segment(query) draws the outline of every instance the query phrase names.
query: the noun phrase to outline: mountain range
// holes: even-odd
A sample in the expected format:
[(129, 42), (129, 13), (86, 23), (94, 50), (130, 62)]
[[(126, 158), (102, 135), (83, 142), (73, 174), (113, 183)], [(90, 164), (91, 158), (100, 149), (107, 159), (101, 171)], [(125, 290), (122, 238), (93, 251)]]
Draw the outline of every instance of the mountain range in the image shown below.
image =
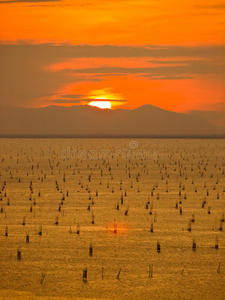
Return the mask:
[(219, 125), (209, 121), (208, 114), (194, 112), (190, 113), (178, 113), (162, 109), (149, 104), (131, 110), (127, 109), (103, 110), (96, 107), (85, 105), (81, 105), (68, 107), (62, 106), (49, 106), (41, 108), (1, 108), (0, 115), (0, 136), (3, 137), (225, 137), (225, 127), (224, 123)]

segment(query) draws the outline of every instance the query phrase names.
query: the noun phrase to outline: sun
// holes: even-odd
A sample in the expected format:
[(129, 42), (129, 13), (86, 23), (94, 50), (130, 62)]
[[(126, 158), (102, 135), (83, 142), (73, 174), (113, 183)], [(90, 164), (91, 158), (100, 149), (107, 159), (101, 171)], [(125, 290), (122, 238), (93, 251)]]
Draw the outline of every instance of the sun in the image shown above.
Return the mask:
[(86, 98), (86, 99), (90, 100), (89, 105), (97, 107), (101, 109), (114, 109), (115, 107), (124, 103), (124, 99), (123, 98), (120, 94), (112, 92), (112, 88), (103, 88), (105, 89), (97, 90), (91, 90)]
[(111, 102), (109, 101), (92, 101), (88, 103), (90, 104), (88, 105), (92, 106), (97, 107), (101, 109), (111, 109)]

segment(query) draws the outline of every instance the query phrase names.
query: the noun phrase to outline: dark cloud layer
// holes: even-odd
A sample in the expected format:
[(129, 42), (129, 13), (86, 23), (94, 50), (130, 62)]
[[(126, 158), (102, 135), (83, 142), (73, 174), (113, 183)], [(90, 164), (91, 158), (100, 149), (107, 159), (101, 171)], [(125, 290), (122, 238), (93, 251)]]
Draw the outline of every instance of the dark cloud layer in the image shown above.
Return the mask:
[(65, 99), (71, 98), (75, 99), (80, 98), (85, 96), (86, 95), (76, 94), (65, 94), (60, 96), (62, 97), (60, 98), (67, 98)]
[(22, 44), (21, 40), (19, 45), (6, 45), (4, 44), (0, 45), (0, 51), (1, 55), (18, 56), (36, 57), (41, 59), (46, 62), (52, 62), (67, 58), (93, 58), (102, 57), (107, 58), (130, 57), (141, 57), (164, 58), (187, 57), (199, 57), (203, 58), (212, 57), (224, 57), (225, 49), (225, 45), (211, 46), (178, 46), (146, 45), (141, 47), (104, 45), (95, 46), (87, 45), (60, 45), (48, 43), (48, 44), (38, 44), (33, 45), (29, 44)]
[(63, 103), (67, 104), (66, 103), (70, 104), (74, 104), (72, 103), (76, 104), (81, 102), (81, 100), (76, 100), (62, 99), (55, 99), (53, 100), (52, 100), (47, 101), (53, 103), (58, 104), (65, 104)]

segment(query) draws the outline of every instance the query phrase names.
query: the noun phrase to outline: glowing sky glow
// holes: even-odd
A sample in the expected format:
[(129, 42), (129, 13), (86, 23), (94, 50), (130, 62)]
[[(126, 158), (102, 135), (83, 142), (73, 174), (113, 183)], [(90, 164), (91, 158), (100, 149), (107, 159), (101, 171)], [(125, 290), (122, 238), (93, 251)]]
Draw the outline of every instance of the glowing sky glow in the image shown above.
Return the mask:
[(145, 104), (151, 104), (165, 109), (184, 112), (190, 110), (225, 110), (225, 91), (224, 87), (225, 71), (225, 4), (216, 0), (157, 0), (115, 0), (111, 1), (99, 0), (0, 0), (0, 62), (1, 104), (9, 106), (40, 107), (51, 105), (86, 105), (95, 99), (111, 103), (112, 109), (119, 108), (133, 109)]

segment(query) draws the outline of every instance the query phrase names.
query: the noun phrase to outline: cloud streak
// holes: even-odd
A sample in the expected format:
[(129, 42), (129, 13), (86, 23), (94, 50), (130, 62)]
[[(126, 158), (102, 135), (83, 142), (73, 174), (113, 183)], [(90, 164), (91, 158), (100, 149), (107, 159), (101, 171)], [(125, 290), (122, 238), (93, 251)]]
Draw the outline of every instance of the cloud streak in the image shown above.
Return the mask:
[(148, 76), (152, 75), (153, 77), (158, 76), (170, 76), (174, 77), (186, 74), (193, 75), (198, 75), (219, 74), (225, 75), (225, 65), (214, 64), (210, 62), (196, 62), (189, 61), (186, 65), (166, 66), (162, 66), (143, 68), (133, 68), (111, 67), (88, 68), (76, 69), (64, 69), (60, 71), (63, 73), (88, 74), (112, 74), (116, 73), (116, 74), (120, 73), (127, 74), (147, 74)]
[(67, 104), (65, 103), (72, 104), (76, 104), (81, 102), (83, 100), (76, 100), (62, 99), (55, 99), (47, 101), (52, 103), (59, 104)]
[(2, 1), (0, 1), (0, 4), (8, 4), (23, 3), (37, 3), (44, 2), (42, 3), (47, 2), (59, 2), (63, 0), (14, 0), (10, 1), (4, 0)]
[(216, 3), (218, 4), (208, 5), (203, 5), (205, 4), (199, 5), (194, 6), (197, 8), (212, 9), (225, 9), (225, 3)]

